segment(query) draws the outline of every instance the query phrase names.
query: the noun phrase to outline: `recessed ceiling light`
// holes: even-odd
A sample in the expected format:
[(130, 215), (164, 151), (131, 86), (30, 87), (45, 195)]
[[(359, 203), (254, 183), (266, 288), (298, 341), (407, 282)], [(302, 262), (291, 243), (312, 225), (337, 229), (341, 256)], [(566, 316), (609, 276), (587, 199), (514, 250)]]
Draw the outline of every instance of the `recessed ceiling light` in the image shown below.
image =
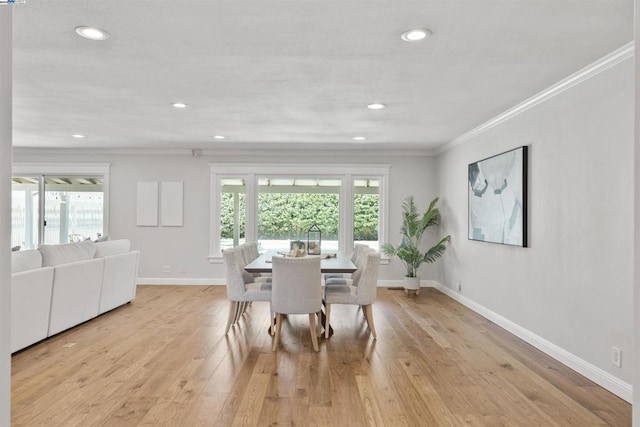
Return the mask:
[(386, 107), (386, 105), (382, 103), (373, 103), (368, 105), (367, 104), (367, 108), (376, 110), (377, 109), (382, 109)]
[(216, 135), (215, 134), (214, 139), (218, 139), (221, 140), (226, 138), (225, 136), (221, 135)]
[(426, 29), (415, 29), (404, 32), (401, 36), (402, 39), (409, 42), (418, 41), (423, 39), (431, 35), (432, 33), (430, 30)]
[(88, 39), (100, 41), (108, 39), (111, 36), (107, 32), (101, 29), (93, 27), (84, 26), (80, 26), (75, 29), (77, 34), (83, 37)]
[(352, 138), (354, 139), (352, 140), (361, 141), (365, 140), (367, 139), (363, 136), (357, 136)]
[(75, 134), (71, 135), (73, 138), (77, 138), (80, 139), (85, 138), (85, 135), (79, 134)]
[(187, 104), (180, 102), (176, 102), (172, 103), (172, 105), (173, 107), (182, 109), (187, 107)]

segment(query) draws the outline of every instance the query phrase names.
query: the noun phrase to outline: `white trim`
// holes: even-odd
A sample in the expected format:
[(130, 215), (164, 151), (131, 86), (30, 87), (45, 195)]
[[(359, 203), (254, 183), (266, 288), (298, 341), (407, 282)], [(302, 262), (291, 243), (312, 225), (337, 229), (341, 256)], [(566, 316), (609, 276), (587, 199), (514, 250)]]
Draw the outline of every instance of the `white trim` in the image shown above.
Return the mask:
[(67, 174), (72, 175), (96, 175), (105, 174), (108, 176), (110, 169), (110, 163), (69, 163), (47, 162), (14, 162), (12, 168), (13, 175), (27, 175), (29, 174), (44, 175)]
[[(391, 288), (400, 287), (404, 288), (404, 281), (401, 279), (395, 279), (393, 280), (378, 280), (377, 287), (386, 288)], [(430, 280), (420, 280), (420, 288), (431, 287), (436, 287), (437, 282)]]
[(245, 175), (249, 174), (260, 175), (268, 175), (333, 176), (350, 174), (362, 176), (371, 175), (389, 175), (390, 164), (336, 164), (332, 165), (320, 164), (311, 164), (289, 163), (275, 164), (271, 163), (267, 164), (253, 163), (209, 163), (211, 172), (220, 175)]
[(632, 385), (618, 378), (541, 337), (521, 326), (483, 306), (455, 291), (437, 282), (434, 282), (435, 287), (448, 296), (489, 320), (558, 361), (628, 402), (632, 402)]
[[(85, 155), (89, 154), (98, 155), (159, 155), (193, 157), (193, 149), (127, 148), (54, 148), (20, 147), (13, 147), (14, 154), (20, 154), (57, 155), (61, 154), (78, 155)], [(218, 157), (222, 156), (237, 157), (246, 157), (249, 150), (252, 155), (263, 157), (277, 157), (281, 159), (309, 156), (327, 155), (327, 144), (319, 144), (323, 148), (308, 149), (274, 148), (267, 149), (248, 146), (243, 149), (236, 148), (232, 149), (202, 149), (201, 156)], [(366, 147), (366, 157), (431, 157), (436, 154), (430, 149), (400, 148), (391, 148), (392, 142), (384, 148)], [(342, 157), (363, 156), (363, 146), (359, 149), (343, 149), (339, 146), (332, 146), (332, 153)], [(319, 145), (310, 143), (310, 145), (318, 146)]]
[(603, 57), (586, 67), (524, 101), (482, 124), (463, 134), (438, 148), (435, 152), (437, 156), (455, 147), (471, 140), (486, 131), (508, 120), (565, 91), (630, 58), (634, 57), (634, 42), (629, 42), (620, 48)]
[(186, 278), (182, 277), (170, 278), (154, 278), (138, 277), (136, 281), (137, 285), (175, 285), (179, 286), (186, 285), (184, 286), (196, 285), (200, 286), (225, 285), (226, 283), (225, 279), (209, 278)]

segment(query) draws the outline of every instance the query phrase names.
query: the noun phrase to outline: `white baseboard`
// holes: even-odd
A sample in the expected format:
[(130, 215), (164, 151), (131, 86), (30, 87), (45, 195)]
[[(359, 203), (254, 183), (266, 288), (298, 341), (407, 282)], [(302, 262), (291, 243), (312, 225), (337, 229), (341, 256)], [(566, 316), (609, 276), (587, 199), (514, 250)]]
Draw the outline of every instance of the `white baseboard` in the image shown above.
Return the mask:
[[(377, 285), (379, 287), (389, 288), (390, 287), (404, 287), (404, 282), (401, 278), (400, 280), (378, 280)], [(430, 280), (420, 280), (420, 287), (436, 287), (437, 282)]]
[(541, 337), (455, 291), (437, 282), (433, 282), (435, 287), (443, 293), (516, 336), (548, 355), (596, 383), (626, 401), (632, 404), (632, 385), (618, 378)]
[[(149, 278), (139, 277), (137, 280), (137, 284), (142, 285), (225, 285), (227, 281), (223, 278)], [(378, 280), (378, 287), (403, 287), (403, 280)], [(438, 283), (431, 280), (421, 280), (421, 287), (436, 287)]]
[(137, 277), (137, 285), (225, 285), (226, 283), (225, 279), (205, 278), (151, 278)]

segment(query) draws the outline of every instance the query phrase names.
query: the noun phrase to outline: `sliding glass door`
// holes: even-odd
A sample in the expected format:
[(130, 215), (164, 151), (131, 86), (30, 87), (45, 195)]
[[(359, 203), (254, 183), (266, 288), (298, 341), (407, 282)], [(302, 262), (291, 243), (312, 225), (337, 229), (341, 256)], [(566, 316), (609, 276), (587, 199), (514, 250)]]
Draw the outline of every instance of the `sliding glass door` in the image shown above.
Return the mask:
[(12, 246), (15, 250), (36, 248), (40, 244), (55, 244), (79, 241), (90, 239), (95, 240), (104, 233), (104, 217), (105, 201), (103, 176), (52, 176), (41, 175), (37, 176), (14, 176), (12, 182)]
[(13, 177), (12, 182), (12, 204), (11, 227), (11, 245), (14, 250), (27, 249), (32, 249), (38, 246), (39, 224), (39, 182), (40, 178), (36, 176), (27, 176), (23, 177)]
[(104, 205), (103, 182), (102, 177), (78, 176), (44, 176), (44, 235), (43, 244), (57, 244), (82, 241), (88, 239), (96, 240), (103, 234), (103, 211)]

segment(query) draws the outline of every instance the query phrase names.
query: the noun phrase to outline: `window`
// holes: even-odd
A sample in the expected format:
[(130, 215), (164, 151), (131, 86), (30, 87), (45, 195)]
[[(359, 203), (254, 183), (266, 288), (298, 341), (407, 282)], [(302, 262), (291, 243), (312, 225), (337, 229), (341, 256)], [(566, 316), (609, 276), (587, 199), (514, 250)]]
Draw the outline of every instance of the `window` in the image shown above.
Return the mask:
[(220, 164), (210, 163), (211, 207), (210, 260), (220, 262), (222, 250), (246, 241), (258, 241), (262, 250), (286, 250), (293, 240), (307, 241), (307, 230), (315, 223), (322, 229), (322, 251), (342, 251), (349, 254), (355, 242), (364, 243), (377, 250), (386, 239), (387, 199), (389, 165), (335, 165), (331, 166), (290, 164), (269, 165), (257, 164)]
[[(12, 223), (11, 236), (12, 246), (27, 249), (35, 248), (40, 244), (58, 244), (97, 238), (108, 233), (108, 216), (107, 201), (108, 175), (109, 165), (101, 164), (68, 164), (60, 165), (38, 164), (19, 164), (14, 164), (14, 175), (12, 181)], [(27, 170), (30, 173), (19, 173)]]
[(12, 182), (12, 201), (11, 224), (11, 246), (23, 249), (31, 249), (37, 247), (38, 241), (38, 235), (39, 177), (30, 176), (28, 177), (13, 177)]
[(221, 183), (220, 208), (220, 244), (221, 250), (237, 246), (245, 242), (245, 216), (246, 206), (245, 195), (246, 191), (245, 180), (242, 178), (222, 178)]
[(104, 200), (102, 188), (103, 184), (102, 177), (78, 176), (64, 176), (54, 177), (44, 176), (44, 236), (43, 243), (48, 244), (56, 244), (80, 241), (90, 238), (94, 240), (103, 234), (103, 212)]
[(266, 250), (288, 250), (292, 241), (298, 240), (306, 242), (309, 228), (316, 224), (322, 231), (322, 251), (339, 251), (339, 199), (342, 180), (333, 178), (321, 178), (259, 177), (258, 182), (258, 233), (257, 240), (261, 249)]
[(379, 190), (380, 184), (380, 180), (376, 178), (365, 178), (359, 179), (354, 179), (353, 204), (353, 235), (354, 243), (364, 244), (375, 250), (379, 250), (380, 200)]

